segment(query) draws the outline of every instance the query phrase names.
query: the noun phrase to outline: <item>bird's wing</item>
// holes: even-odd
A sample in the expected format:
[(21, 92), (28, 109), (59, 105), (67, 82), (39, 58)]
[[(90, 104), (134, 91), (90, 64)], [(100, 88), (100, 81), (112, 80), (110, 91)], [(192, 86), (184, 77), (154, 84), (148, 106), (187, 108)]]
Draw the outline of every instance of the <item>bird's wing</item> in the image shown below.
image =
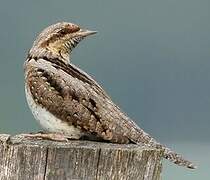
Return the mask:
[(57, 117), (81, 129), (85, 132), (90, 132), (106, 140), (109, 140), (113, 142), (124, 143), (129, 142), (128, 133), (135, 131), (138, 127), (135, 123), (128, 119), (128, 118), (111, 100), (104, 90), (87, 74), (72, 64), (68, 65), (55, 63), (41, 59), (39, 60), (31, 60), (28, 64), (28, 70), (26, 79), (28, 82), (32, 96), (37, 97), (36, 101)]

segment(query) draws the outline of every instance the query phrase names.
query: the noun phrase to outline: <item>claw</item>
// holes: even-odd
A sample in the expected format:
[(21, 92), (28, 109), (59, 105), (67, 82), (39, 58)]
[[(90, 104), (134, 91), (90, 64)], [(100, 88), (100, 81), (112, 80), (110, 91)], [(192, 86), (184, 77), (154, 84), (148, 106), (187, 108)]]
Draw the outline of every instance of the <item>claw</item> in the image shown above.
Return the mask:
[(38, 139), (49, 140), (55, 141), (68, 142), (70, 138), (71, 140), (72, 138), (63, 134), (59, 133), (51, 133), (41, 132), (37, 132), (39, 133), (31, 134), (33, 133), (26, 134), (22, 134), (20, 135), (26, 138), (34, 139)]

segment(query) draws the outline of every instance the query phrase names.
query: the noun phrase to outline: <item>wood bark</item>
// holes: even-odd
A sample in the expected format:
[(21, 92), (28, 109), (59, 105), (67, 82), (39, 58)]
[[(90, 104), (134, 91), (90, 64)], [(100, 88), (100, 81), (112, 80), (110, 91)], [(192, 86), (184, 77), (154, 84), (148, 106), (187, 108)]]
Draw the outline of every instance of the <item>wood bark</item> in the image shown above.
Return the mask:
[(162, 159), (163, 152), (160, 150), (141, 145), (129, 144), (116, 144), (100, 142), (72, 140), (68, 142), (59, 142), (44, 140), (37, 140), (25, 138), (20, 135), (12, 136), (5, 134), (0, 134), (0, 180), (77, 180), (160, 180), (160, 176), (162, 167), (161, 159)]

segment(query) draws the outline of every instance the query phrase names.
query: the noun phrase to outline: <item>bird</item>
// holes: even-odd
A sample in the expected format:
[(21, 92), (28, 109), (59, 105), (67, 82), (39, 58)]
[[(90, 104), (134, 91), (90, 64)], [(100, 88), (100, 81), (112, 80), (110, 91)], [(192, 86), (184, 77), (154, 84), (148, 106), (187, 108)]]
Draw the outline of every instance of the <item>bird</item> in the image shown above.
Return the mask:
[(46, 132), (28, 135), (32, 137), (55, 140), (78, 139), (85, 137), (89, 137), (98, 140), (103, 140), (112, 143), (126, 144), (128, 143), (143, 144), (163, 151), (163, 157), (180, 166), (186, 167), (194, 170), (196, 167), (193, 163), (183, 158), (183, 157), (157, 141), (139, 126), (113, 102), (111, 98), (106, 92), (92, 77), (72, 63), (71, 55), (74, 48), (84, 39), (89, 36), (98, 32), (82, 28), (78, 25), (68, 22), (59, 22), (45, 28), (37, 37), (28, 53), (24, 63), (25, 85), (25, 91), (27, 102), (35, 119), (39, 122), (41, 126)]

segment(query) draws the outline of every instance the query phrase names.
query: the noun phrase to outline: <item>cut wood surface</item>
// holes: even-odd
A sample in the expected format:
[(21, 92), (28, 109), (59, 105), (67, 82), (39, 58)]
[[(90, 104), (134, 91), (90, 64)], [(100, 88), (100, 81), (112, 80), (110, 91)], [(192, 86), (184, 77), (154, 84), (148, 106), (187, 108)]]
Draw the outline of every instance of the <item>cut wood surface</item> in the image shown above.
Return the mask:
[(142, 145), (128, 144), (125, 145), (100, 142), (72, 140), (68, 142), (59, 142), (44, 140), (27, 139), (20, 135), (12, 136), (5, 134), (0, 134), (0, 180), (77, 180), (161, 180), (160, 176), (162, 167), (161, 161), (162, 157), (162, 151)]

